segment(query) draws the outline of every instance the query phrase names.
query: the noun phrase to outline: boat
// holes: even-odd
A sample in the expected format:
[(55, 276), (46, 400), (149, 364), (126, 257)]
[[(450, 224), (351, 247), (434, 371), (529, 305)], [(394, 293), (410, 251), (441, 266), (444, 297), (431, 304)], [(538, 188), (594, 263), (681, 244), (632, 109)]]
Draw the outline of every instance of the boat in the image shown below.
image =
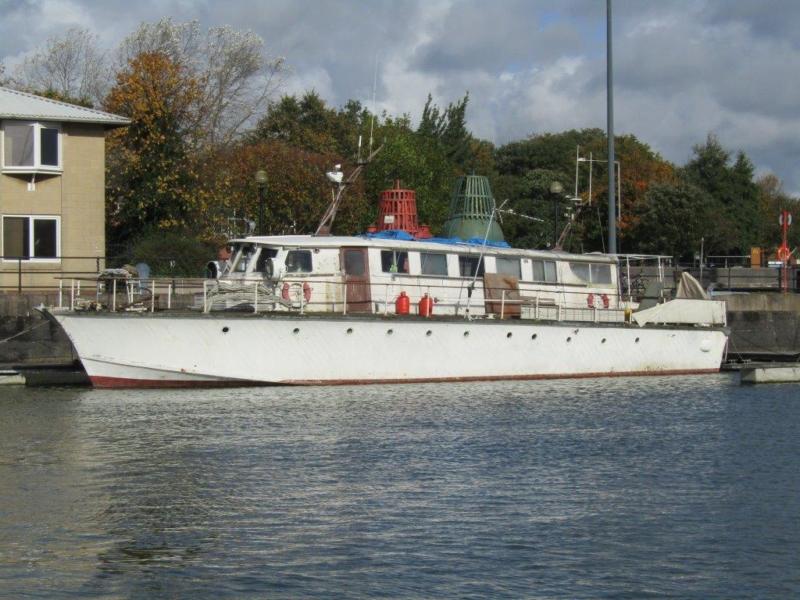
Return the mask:
[(709, 373), (719, 371), (727, 341), (724, 302), (711, 300), (699, 293), (678, 293), (679, 297), (639, 304), (619, 286), (624, 264), (618, 256), (513, 248), (504, 241), (495, 217), (497, 209), (486, 179), (468, 175), (457, 182), (444, 238), (433, 238), (425, 226), (418, 225), (413, 192), (398, 185), (382, 194), (378, 221), (368, 234), (349, 236), (315, 235), (244, 236), (231, 241), (232, 257), (226, 265), (213, 264), (217, 277), (204, 280), (182, 306), (171, 284), (114, 275), (98, 278), (101, 291), (69, 285), (69, 301), (43, 311), (64, 327), (93, 385), (101, 388), (398, 383)]

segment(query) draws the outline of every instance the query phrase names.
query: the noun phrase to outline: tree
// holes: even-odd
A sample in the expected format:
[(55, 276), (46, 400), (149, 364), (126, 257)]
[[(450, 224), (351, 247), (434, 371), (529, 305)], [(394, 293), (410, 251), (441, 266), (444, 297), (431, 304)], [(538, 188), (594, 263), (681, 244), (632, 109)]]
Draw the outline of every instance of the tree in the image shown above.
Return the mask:
[(107, 91), (110, 72), (106, 53), (99, 49), (97, 37), (85, 28), (74, 27), (69, 29), (61, 36), (50, 37), (42, 48), (26, 59), (17, 67), (13, 80), (14, 84), (29, 91), (38, 93), (88, 106), (100, 106)]
[(450, 162), (465, 170), (471, 162), (473, 157), (472, 136), (466, 125), (466, 110), (469, 99), (468, 93), (458, 102), (449, 104), (443, 112), (432, 101), (432, 96), (429, 94), (425, 103), (417, 133), (430, 143), (440, 144), (445, 155)]
[(735, 162), (731, 165), (731, 155), (713, 134), (709, 134), (705, 144), (694, 146), (694, 156), (681, 171), (686, 181), (703, 189), (718, 201), (720, 210), (716, 217), (720, 224), (719, 229), (727, 232), (723, 244), (722, 252), (745, 254), (758, 238), (758, 188), (753, 180), (754, 168), (750, 160), (742, 152), (738, 153)]
[(186, 217), (198, 194), (194, 155), (190, 153), (187, 138), (202, 98), (200, 83), (181, 65), (163, 53), (153, 52), (140, 54), (132, 60), (127, 69), (120, 72), (106, 102), (105, 109), (131, 118), (131, 125), (114, 131), (109, 137), (107, 180), (107, 222), (112, 242), (128, 240), (151, 228), (172, 229), (187, 226)]
[(270, 99), (279, 87), (286, 70), (284, 58), (265, 55), (263, 39), (251, 32), (241, 32), (228, 27), (213, 27), (202, 33), (197, 22), (175, 23), (168, 17), (155, 23), (144, 23), (123, 41), (117, 53), (118, 69), (123, 69), (141, 54), (159, 54), (168, 57), (173, 64), (179, 65), (196, 83), (198, 89), (197, 108), (191, 128), (193, 146), (197, 148), (229, 144), (239, 137), (258, 115), (265, 112)]
[[(336, 159), (335, 155), (304, 151), (282, 141), (274, 140), (269, 142), (241, 143), (222, 149), (212, 157), (207, 165), (204, 188), (208, 190), (202, 203), (195, 204), (195, 222), (204, 224), (203, 236), (207, 238), (223, 238), (230, 234), (231, 224), (228, 219), (235, 215), (255, 222), (258, 212), (258, 191), (252, 175), (258, 170), (263, 168), (268, 175), (265, 221), (267, 233), (272, 234), (312, 233), (315, 229), (331, 199), (331, 187), (325, 176)], [(335, 231), (350, 234), (364, 230), (369, 221), (369, 207), (364, 191), (364, 180), (357, 180), (347, 191), (334, 225)], [(349, 171), (353, 166), (344, 164), (345, 171)]]
[(636, 227), (631, 233), (639, 251), (646, 253), (669, 255), (681, 259), (692, 260), (695, 252), (699, 250), (702, 237), (707, 253), (718, 252), (723, 246), (727, 233), (720, 225), (716, 217), (719, 211), (719, 202), (705, 190), (689, 183), (680, 182), (653, 185), (648, 192), (644, 202), (636, 208)]

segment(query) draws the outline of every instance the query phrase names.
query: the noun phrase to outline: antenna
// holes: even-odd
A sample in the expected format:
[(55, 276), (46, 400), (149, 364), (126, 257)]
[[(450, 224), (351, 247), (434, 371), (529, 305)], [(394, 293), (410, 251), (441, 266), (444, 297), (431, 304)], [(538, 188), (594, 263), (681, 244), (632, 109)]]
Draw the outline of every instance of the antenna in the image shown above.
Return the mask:
[(372, 116), (370, 126), (369, 151), (369, 154), (372, 154), (373, 142), (373, 134), (375, 117), (376, 109), (376, 91), (377, 83), (378, 61), (378, 57), (376, 53), (375, 60), (375, 64), (373, 84), (372, 105)]

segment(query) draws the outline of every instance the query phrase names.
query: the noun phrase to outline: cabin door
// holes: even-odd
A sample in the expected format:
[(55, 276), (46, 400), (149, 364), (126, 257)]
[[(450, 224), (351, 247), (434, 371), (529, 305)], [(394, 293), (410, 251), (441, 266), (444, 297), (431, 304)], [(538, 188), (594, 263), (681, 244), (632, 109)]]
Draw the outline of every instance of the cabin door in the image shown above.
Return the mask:
[(343, 267), (346, 292), (347, 312), (372, 312), (372, 306), (370, 288), (368, 257), (368, 248), (348, 248), (341, 248), (341, 262)]

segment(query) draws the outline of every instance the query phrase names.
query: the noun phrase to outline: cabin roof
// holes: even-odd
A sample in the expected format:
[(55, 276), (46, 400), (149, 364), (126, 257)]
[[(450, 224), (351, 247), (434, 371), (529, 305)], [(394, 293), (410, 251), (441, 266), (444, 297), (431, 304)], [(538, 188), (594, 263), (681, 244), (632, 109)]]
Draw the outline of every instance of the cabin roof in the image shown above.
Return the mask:
[[(282, 236), (253, 236), (231, 240), (236, 243), (256, 243), (272, 246), (309, 248), (371, 247), (375, 248), (438, 252), (448, 252), (479, 255), (483, 249), (481, 245), (443, 243), (420, 240), (404, 240), (373, 238), (362, 236), (323, 236), (301, 235), (286, 235)], [(519, 256), (566, 261), (605, 263), (617, 263), (616, 257), (597, 253), (587, 254), (577, 254), (555, 251), (485, 246), (485, 254), (491, 256)]]

